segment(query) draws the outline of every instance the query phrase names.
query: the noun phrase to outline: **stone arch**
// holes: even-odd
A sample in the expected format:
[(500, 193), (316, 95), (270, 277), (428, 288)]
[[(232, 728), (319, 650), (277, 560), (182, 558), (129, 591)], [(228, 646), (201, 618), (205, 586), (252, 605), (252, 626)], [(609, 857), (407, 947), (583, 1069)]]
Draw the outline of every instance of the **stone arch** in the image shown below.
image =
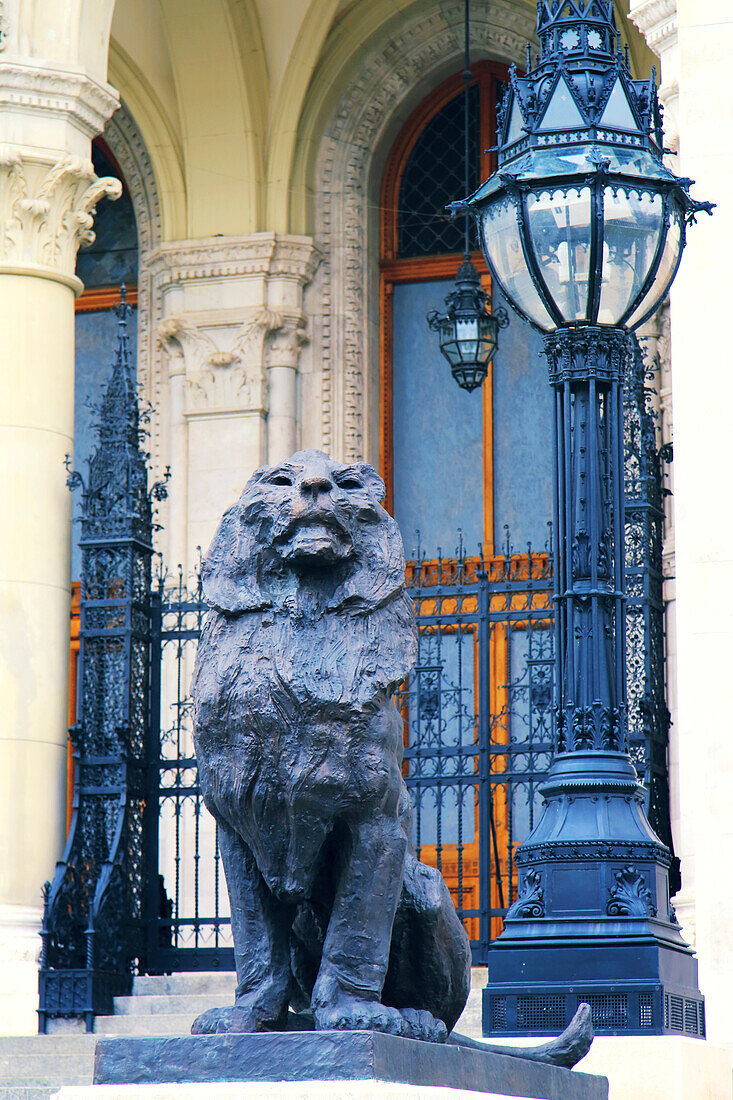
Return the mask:
[[(314, 330), (310, 355), (320, 371), (321, 437), (309, 440), (347, 461), (360, 457), (377, 460), (378, 430), (377, 418), (379, 313), (378, 292), (378, 213), (380, 173), (388, 148), (403, 120), (432, 85), (461, 66), (464, 7), (461, 0), (432, 0), (409, 11), (398, 23), (386, 24), (363, 51), (324, 127), (314, 166), (315, 238), (324, 259), (310, 294)], [(472, 55), (521, 64), (526, 42), (534, 36), (535, 17), (532, 8), (502, 0), (476, 0), (472, 8)]]

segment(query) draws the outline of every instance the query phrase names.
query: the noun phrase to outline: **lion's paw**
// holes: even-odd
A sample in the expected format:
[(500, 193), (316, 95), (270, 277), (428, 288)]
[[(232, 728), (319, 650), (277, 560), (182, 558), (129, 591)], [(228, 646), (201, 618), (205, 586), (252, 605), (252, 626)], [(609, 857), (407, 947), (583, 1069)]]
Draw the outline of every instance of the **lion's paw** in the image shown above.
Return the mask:
[(376, 1002), (362, 1001), (356, 998), (345, 998), (334, 1004), (316, 1009), (315, 1020), (317, 1030), (373, 1030), (402, 1037), (443, 1043), (447, 1037), (447, 1030), (444, 1024), (427, 1011), (414, 1009), (395, 1009)]
[(235, 1005), (226, 1007), (210, 1009), (198, 1016), (194, 1021), (191, 1027), (191, 1034), (236, 1033), (248, 1033), (260, 1030), (254, 1017), (250, 1012)]
[(405, 1008), (399, 1011), (403, 1019), (404, 1029), (402, 1033), (405, 1037), (431, 1042), (444, 1043), (447, 1038), (447, 1029), (442, 1020), (436, 1018), (427, 1010)]
[(374, 1030), (395, 1035), (402, 1035), (404, 1022), (398, 1010), (387, 1007), (378, 1002), (364, 1001), (351, 997), (340, 999), (335, 1003), (315, 1010), (315, 1022), (317, 1030)]

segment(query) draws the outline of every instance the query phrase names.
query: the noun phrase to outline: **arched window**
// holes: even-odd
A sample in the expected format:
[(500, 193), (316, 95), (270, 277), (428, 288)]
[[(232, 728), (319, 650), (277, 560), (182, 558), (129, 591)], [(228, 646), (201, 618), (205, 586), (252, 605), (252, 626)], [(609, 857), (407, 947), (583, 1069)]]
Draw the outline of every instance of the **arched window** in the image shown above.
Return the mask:
[[(428, 310), (441, 307), (452, 286), (463, 251), (463, 222), (450, 216), (445, 206), (464, 192), (463, 82), (459, 73), (436, 88), (412, 114), (395, 141), (384, 171), (381, 198), (381, 329), (380, 362), (381, 465), (389, 504), (400, 524), (408, 556), (419, 532), (422, 547), (452, 552), (459, 528), (465, 545), (475, 552), (480, 542), (487, 557), (504, 538), (504, 527), (510, 527), (515, 544), (543, 546), (551, 507), (551, 466), (548, 447), (552, 436), (552, 401), (541, 354), (541, 338), (513, 312), (509, 327), (500, 333), (500, 347), (482, 389), (469, 395), (454, 383), (425, 320)], [(493, 172), (497, 109), (507, 78), (507, 68), (488, 61), (473, 65), (470, 92), (469, 186), (473, 188)], [(471, 224), (472, 259), (488, 292), (492, 285)], [(496, 305), (504, 304), (496, 291)]]

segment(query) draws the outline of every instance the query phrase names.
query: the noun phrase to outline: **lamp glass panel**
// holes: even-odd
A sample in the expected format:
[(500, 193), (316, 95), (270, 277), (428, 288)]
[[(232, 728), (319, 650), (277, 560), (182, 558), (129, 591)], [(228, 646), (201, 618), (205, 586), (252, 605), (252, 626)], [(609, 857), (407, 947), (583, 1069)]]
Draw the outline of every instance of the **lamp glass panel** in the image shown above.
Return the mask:
[(456, 319), (456, 338), (459, 342), (466, 341), (477, 341), (479, 333), (479, 323), (476, 317), (465, 319)]
[(590, 262), (591, 218), (591, 188), (583, 187), (578, 189), (531, 192), (527, 198), (527, 208), (529, 231), (539, 267), (548, 289), (565, 321), (585, 320), (587, 311)]
[(517, 206), (512, 198), (504, 197), (486, 205), (480, 214), (480, 227), (483, 249), (506, 296), (537, 326), (546, 331), (552, 330), (555, 326), (534, 285), (525, 261), (521, 241)]
[(675, 206), (670, 213), (670, 222), (656, 275), (649, 290), (640, 304), (626, 324), (629, 329), (633, 329), (637, 325), (649, 314), (664, 297), (676, 271), (683, 240), (682, 223), (682, 212)]
[(639, 193), (632, 189), (605, 187), (604, 192), (604, 205), (603, 216), (604, 228), (602, 282), (598, 316), (599, 324), (616, 325), (639, 293), (652, 267), (663, 228), (663, 202), (661, 194)]

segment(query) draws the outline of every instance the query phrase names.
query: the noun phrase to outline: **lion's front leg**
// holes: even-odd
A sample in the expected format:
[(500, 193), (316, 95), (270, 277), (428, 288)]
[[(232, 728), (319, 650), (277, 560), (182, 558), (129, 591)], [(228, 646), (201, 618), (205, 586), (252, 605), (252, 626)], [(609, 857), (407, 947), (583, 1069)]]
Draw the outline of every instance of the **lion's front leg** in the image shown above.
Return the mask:
[(289, 949), (289, 936), (293, 910), (276, 899), (267, 888), (251, 852), (236, 832), (220, 820), (219, 825), (219, 842), (230, 900), (235, 961), (237, 970), (237, 985), (235, 1005), (208, 1010), (195, 1020), (191, 1031), (195, 1034), (218, 1032), (254, 1032), (284, 1025), (287, 1014), (291, 984)]
[(397, 819), (380, 818), (352, 825), (352, 849), (341, 876), (329, 922), (319, 974), (311, 997), (317, 1029), (377, 1030), (397, 1035), (429, 1039), (445, 1038), (445, 1028), (428, 1013), (414, 1010), (399, 1010), (383, 1005), (380, 1000), (388, 963), (394, 917), (402, 886), (406, 839)]

